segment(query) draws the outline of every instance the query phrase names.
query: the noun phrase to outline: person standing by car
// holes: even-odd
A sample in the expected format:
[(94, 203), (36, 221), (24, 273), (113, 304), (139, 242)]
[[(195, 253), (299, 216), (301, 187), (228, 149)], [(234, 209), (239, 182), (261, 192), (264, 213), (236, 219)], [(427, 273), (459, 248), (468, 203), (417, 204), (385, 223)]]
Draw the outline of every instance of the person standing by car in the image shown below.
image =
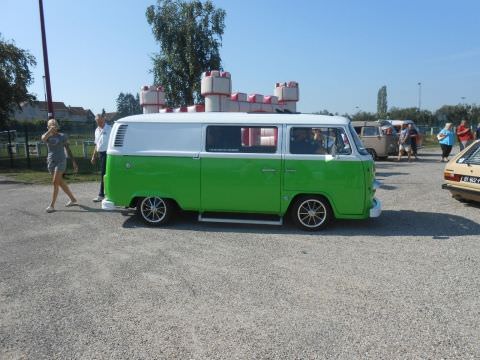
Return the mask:
[(412, 151), (411, 144), (411, 138), (409, 133), (409, 129), (407, 125), (403, 123), (402, 128), (402, 129), (399, 136), (399, 151), (397, 161), (400, 161), (404, 151), (407, 153), (409, 163), (411, 160)]
[(76, 162), (69, 147), (67, 135), (59, 132), (59, 125), (55, 119), (50, 119), (47, 123), (47, 132), (41, 136), (41, 140), (46, 143), (48, 149), (47, 162), (47, 167), (49, 172), (52, 176), (53, 191), (52, 198), (50, 205), (46, 208), (46, 212), (50, 213), (55, 211), (55, 205), (60, 187), (70, 199), (65, 205), (66, 207), (77, 205), (77, 200), (63, 179), (63, 175), (66, 169), (66, 165), (67, 161), (65, 152), (67, 152), (68, 156), (72, 160), (74, 172), (78, 172), (78, 167)]
[(94, 165), (96, 162), (98, 157), (101, 173), (101, 178), (100, 189), (97, 197), (92, 200), (95, 202), (100, 202), (105, 198), (104, 189), (104, 176), (106, 172), (106, 163), (108, 142), (111, 130), (111, 126), (106, 123), (105, 118), (101, 115), (97, 115), (96, 118), (97, 127), (95, 131), (95, 146), (94, 151), (92, 155), (91, 162)]
[(467, 147), (474, 140), (472, 132), (466, 120), (462, 120), (456, 131), (459, 141), (460, 151)]
[(454, 133), (451, 129), (452, 125), (452, 123), (446, 123), (444, 129), (441, 130), (437, 136), (437, 138), (439, 141), (442, 151), (442, 158), (440, 162), (448, 161), (448, 156), (450, 155), (454, 142)]
[(408, 123), (409, 138), (410, 136), (412, 154), (413, 154), (416, 160), (418, 159), (417, 154), (417, 142), (418, 132), (415, 128), (412, 123)]

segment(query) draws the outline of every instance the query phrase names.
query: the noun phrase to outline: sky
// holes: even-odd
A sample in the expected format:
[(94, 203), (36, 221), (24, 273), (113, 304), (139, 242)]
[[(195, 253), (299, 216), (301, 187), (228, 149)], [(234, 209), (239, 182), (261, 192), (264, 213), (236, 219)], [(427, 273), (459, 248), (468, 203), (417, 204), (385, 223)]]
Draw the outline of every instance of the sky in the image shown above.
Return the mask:
[[(223, 68), (232, 74), (232, 86), (234, 91), (272, 95), (275, 82), (299, 81), (300, 100), (296, 109), (303, 112), (327, 111), (352, 114), (358, 111), (376, 111), (377, 92), (381, 86), (387, 85), (388, 107), (418, 107), (420, 91), (421, 108), (433, 111), (445, 104), (472, 103), (480, 104), (480, 1), (476, 0), (363, 0), (311, 1), (267, 0), (213, 0), (214, 4), (226, 11), (225, 32), (222, 41), (221, 55)], [(103, 108), (108, 112), (117, 110), (115, 101), (120, 92), (138, 93), (141, 86), (153, 83), (151, 56), (159, 51), (145, 16), (147, 6), (156, 4), (156, 0), (43, 0), (53, 101), (62, 101), (71, 106), (83, 106), (98, 114)], [(4, 40), (13, 40), (18, 47), (26, 49), (36, 57), (37, 65), (33, 70), (35, 83), (28, 89), (41, 100), (45, 98), (43, 80), (44, 74), (38, 0), (0, 0), (0, 32)]]

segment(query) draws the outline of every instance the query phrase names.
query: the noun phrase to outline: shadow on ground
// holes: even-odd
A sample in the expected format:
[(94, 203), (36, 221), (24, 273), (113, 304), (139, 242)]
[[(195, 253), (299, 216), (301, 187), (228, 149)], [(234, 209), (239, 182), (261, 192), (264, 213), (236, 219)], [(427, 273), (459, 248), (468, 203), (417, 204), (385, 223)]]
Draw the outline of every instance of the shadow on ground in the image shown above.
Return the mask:
[[(167, 225), (169, 229), (208, 232), (256, 233), (261, 234), (290, 234), (310, 236), (326, 236), (330, 235), (341, 236), (376, 236), (380, 237), (395, 236), (403, 236), (407, 237), (418, 236), (424, 236), (436, 239), (447, 239), (451, 237), (480, 235), (480, 224), (466, 218), (456, 215), (442, 213), (422, 212), (407, 210), (385, 210), (379, 218), (362, 220), (339, 220), (332, 223), (327, 229), (316, 232), (301, 231), (289, 223), (282, 226), (253, 225), (243, 224), (204, 223), (198, 222), (195, 213), (181, 213), (172, 224)], [(123, 224), (124, 228), (130, 229), (150, 227), (131, 212), (126, 211), (122, 213), (127, 217)]]

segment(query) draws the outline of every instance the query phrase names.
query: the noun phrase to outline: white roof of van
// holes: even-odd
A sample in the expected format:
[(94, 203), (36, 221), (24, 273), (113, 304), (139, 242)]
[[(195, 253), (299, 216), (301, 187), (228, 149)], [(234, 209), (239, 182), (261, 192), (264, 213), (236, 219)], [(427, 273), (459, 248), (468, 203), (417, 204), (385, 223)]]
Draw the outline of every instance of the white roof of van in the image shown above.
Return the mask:
[(240, 124), (244, 123), (253, 124), (310, 124), (347, 125), (351, 120), (340, 116), (333, 116), (310, 114), (296, 114), (244, 113), (222, 112), (208, 113), (202, 112), (200, 113), (165, 113), (143, 114), (130, 116), (117, 120), (116, 123), (201, 123)]

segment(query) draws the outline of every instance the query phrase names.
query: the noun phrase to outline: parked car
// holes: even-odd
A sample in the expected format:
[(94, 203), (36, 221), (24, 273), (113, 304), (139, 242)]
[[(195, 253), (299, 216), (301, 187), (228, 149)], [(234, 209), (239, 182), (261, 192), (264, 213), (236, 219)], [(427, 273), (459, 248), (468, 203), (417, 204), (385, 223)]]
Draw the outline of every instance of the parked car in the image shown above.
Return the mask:
[(375, 160), (380, 159), (385, 159), (390, 155), (398, 155), (398, 137), (397, 132), (390, 122), (386, 121), (353, 121), (352, 125), (362, 141), (366, 150), (370, 153)]
[(423, 139), (424, 137), (420, 130), (412, 120), (385, 120), (390, 122), (396, 130), (398, 134), (399, 133), (403, 124), (412, 124), (414, 128), (417, 132), (418, 133), (416, 141), (417, 147), (418, 148), (422, 147), (423, 143)]
[(471, 201), (480, 202), (480, 140), (477, 140), (472, 144), (461, 152), (446, 164), (444, 172), (444, 180), (446, 181), (442, 186), (442, 188), (450, 191), (454, 199), (461, 201)]

